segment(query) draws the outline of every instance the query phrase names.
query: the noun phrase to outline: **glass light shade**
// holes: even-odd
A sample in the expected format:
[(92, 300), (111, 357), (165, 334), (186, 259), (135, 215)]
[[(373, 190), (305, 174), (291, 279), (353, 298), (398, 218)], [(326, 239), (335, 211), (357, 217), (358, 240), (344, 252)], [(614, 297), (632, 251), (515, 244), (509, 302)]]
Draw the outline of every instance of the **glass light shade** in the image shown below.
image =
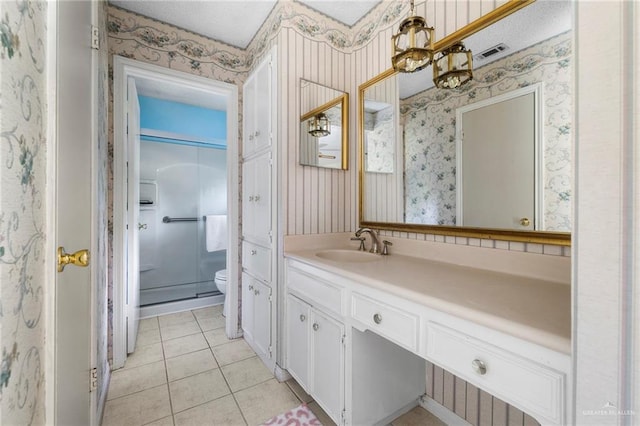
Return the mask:
[(308, 126), (308, 131), (312, 136), (317, 137), (321, 137), (326, 136), (330, 134), (330, 122), (328, 118), (323, 112), (309, 119)]
[(433, 36), (434, 28), (426, 26), (426, 22), (424, 18), (417, 16), (411, 16), (403, 21), (400, 25), (398, 33), (392, 37), (393, 50), (392, 65), (395, 70), (401, 72), (414, 72), (422, 69), (431, 64), (433, 57)]
[(466, 49), (462, 43), (458, 43), (443, 51), (440, 57), (433, 61), (433, 80), (436, 87), (441, 88), (455, 89), (465, 84), (473, 78), (472, 65), (472, 55), (470, 50)]

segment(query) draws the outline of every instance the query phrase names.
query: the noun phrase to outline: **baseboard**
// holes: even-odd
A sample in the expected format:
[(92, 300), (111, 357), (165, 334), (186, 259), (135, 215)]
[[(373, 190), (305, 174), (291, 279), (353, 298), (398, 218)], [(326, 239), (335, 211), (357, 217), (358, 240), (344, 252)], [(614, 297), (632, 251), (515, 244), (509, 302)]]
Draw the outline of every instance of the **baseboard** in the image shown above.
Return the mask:
[(419, 399), (413, 401), (399, 409), (395, 411), (391, 414), (386, 417), (375, 423), (375, 426), (381, 426), (390, 425), (392, 421), (410, 411), (419, 405)]
[(278, 382), (284, 382), (292, 378), (291, 374), (286, 370), (282, 368), (276, 363), (275, 368), (274, 375)]
[(428, 411), (435, 416), (448, 425), (459, 426), (472, 426), (471, 424), (444, 406), (440, 404), (431, 398), (425, 395), (420, 397), (418, 402), (421, 407)]
[(189, 299), (181, 301), (171, 302), (161, 304), (146, 306), (140, 308), (140, 319), (152, 317), (160, 315), (164, 315), (211, 306), (223, 304), (225, 295), (218, 295), (216, 296), (210, 296), (206, 297)]

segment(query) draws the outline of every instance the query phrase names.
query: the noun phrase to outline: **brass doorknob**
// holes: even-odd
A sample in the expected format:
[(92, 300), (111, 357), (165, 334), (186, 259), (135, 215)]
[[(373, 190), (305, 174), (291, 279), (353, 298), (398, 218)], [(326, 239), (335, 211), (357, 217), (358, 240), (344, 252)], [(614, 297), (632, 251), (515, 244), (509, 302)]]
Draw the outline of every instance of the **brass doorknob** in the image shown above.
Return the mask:
[(67, 264), (72, 264), (77, 266), (84, 267), (88, 266), (90, 261), (90, 255), (89, 250), (85, 249), (80, 250), (72, 254), (67, 254), (62, 246), (57, 249), (57, 254), (58, 272), (62, 272)]
[(530, 221), (529, 219), (525, 217), (520, 219), (520, 224), (523, 226), (528, 226), (530, 225)]

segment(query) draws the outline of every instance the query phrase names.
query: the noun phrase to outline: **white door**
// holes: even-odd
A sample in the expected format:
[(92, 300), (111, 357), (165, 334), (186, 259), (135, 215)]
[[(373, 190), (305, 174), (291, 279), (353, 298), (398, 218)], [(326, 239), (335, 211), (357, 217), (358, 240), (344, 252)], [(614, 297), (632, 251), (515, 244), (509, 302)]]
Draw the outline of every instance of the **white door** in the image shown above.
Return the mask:
[(243, 97), (244, 101), (243, 103), (244, 123), (243, 150), (242, 154), (244, 158), (252, 154), (255, 150), (255, 132), (256, 110), (256, 106), (255, 102), (256, 96), (256, 78), (252, 75), (245, 83), (243, 89)]
[(256, 241), (266, 246), (271, 244), (270, 236), (271, 228), (271, 179), (272, 173), (271, 156), (271, 152), (266, 152), (253, 160), (255, 163), (254, 175), (256, 179), (254, 183), (255, 192), (253, 205), (254, 211), (253, 215), (254, 223), (254, 229)]
[(312, 342), (312, 359), (311, 363), (312, 371), (312, 392), (316, 400), (335, 422), (340, 424), (341, 413), (344, 399), (344, 354), (343, 345), (344, 325), (313, 309), (311, 338)]
[(310, 345), (309, 334), (310, 327), (309, 322), (311, 321), (310, 314), (310, 306), (289, 294), (287, 298), (287, 322), (286, 320), (287, 330), (286, 350), (287, 356), (287, 369), (304, 389), (309, 390), (309, 349)]
[(139, 323), (140, 290), (139, 281), (140, 273), (139, 250), (139, 186), (140, 130), (140, 109), (135, 81), (133, 77), (128, 77), (127, 85), (127, 138), (128, 160), (128, 189), (127, 207), (129, 220), (127, 230), (128, 245), (129, 251), (127, 259), (130, 264), (128, 269), (127, 290), (127, 353), (134, 353)]
[(271, 61), (270, 56), (259, 68), (256, 72), (255, 95), (256, 112), (255, 113), (255, 130), (254, 134), (255, 140), (255, 150), (257, 151), (269, 147), (271, 140), (270, 136), (271, 126), (272, 109), (270, 103), (272, 99), (271, 86)]
[(254, 279), (244, 272), (242, 274), (242, 328), (246, 339), (253, 342), (254, 310)]
[(535, 138), (534, 93), (525, 95), (465, 112), (462, 116), (463, 139), (462, 146), (462, 199), (463, 213), (461, 226), (517, 229), (533, 229), (535, 200), (534, 174), (535, 164)]
[(255, 174), (256, 173), (255, 160), (244, 161), (242, 168), (242, 190), (243, 194), (242, 211), (242, 236), (246, 239), (253, 241), (256, 232), (254, 223), (255, 213), (255, 203), (254, 201), (257, 190), (255, 186), (256, 179)]
[(271, 288), (257, 280), (253, 281), (254, 288), (253, 292), (254, 300), (253, 302), (254, 306), (253, 319), (254, 323), (253, 330), (253, 338), (257, 351), (261, 352), (267, 358), (272, 358), (269, 350), (271, 343)]
[[(54, 105), (48, 106), (57, 110), (56, 135), (57, 144), (56, 185), (56, 231), (57, 245), (70, 253), (92, 248), (93, 223), (92, 218), (92, 143), (93, 139), (92, 122), (92, 92), (93, 52), (88, 45), (90, 26), (92, 22), (92, 2), (57, 2), (50, 5), (56, 8), (57, 18), (57, 93)], [(57, 273), (55, 287), (55, 364), (54, 368), (55, 394), (54, 422), (58, 425), (91, 425), (91, 413), (95, 411), (95, 393), (90, 393), (91, 354), (96, 351), (91, 336), (91, 324), (92, 266), (86, 267), (66, 265), (62, 272)]]

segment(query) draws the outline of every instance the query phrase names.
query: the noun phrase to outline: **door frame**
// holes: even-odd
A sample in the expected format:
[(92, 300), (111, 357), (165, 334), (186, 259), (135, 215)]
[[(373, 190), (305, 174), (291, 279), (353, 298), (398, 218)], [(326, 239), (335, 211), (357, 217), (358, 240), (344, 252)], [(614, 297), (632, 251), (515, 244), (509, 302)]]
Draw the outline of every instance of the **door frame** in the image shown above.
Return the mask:
[(462, 144), (463, 114), (473, 110), (477, 109), (533, 93), (534, 99), (534, 216), (534, 230), (544, 230), (544, 181), (544, 167), (543, 133), (544, 125), (542, 120), (544, 116), (543, 93), (543, 83), (539, 82), (528, 86), (513, 90), (509, 92), (491, 97), (487, 99), (463, 106), (456, 109), (456, 127), (455, 131), (456, 145), (456, 226), (463, 226), (463, 209), (462, 184), (463, 180), (462, 157)]
[(113, 369), (124, 367), (127, 355), (126, 326), (126, 309), (127, 269), (126, 254), (128, 250), (125, 225), (128, 221), (126, 209), (127, 186), (126, 113), (125, 105), (127, 82), (128, 77), (141, 78), (184, 87), (226, 97), (227, 129), (227, 212), (229, 224), (227, 258), (228, 282), (225, 302), (228, 305), (225, 330), (228, 337), (233, 338), (240, 336), (238, 310), (230, 307), (238, 306), (239, 240), (239, 176), (238, 89), (236, 85), (210, 79), (114, 55), (113, 60), (114, 83), (113, 88), (114, 157), (113, 168), (113, 331)]

